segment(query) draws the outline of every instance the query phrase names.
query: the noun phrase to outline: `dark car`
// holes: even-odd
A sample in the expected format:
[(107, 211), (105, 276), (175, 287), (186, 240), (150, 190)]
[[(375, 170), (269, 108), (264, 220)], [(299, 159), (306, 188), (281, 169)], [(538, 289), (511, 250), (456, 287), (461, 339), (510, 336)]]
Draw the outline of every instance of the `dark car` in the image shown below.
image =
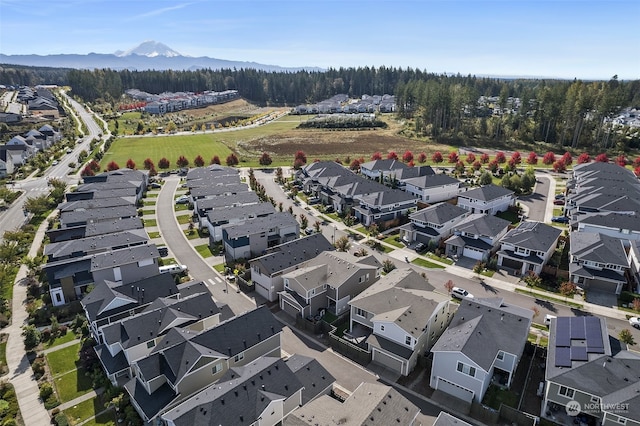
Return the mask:
[(570, 219), (565, 216), (553, 216), (551, 220), (552, 222), (561, 223), (568, 223)]
[(553, 204), (556, 205), (563, 205), (565, 204), (565, 200), (563, 199), (558, 199), (554, 200)]
[(426, 246), (424, 243), (418, 243), (414, 248), (416, 252), (420, 253), (421, 252), (425, 251), (427, 247)]
[(557, 194), (556, 196), (555, 194), (555, 199), (558, 200), (564, 200), (565, 196), (564, 194)]

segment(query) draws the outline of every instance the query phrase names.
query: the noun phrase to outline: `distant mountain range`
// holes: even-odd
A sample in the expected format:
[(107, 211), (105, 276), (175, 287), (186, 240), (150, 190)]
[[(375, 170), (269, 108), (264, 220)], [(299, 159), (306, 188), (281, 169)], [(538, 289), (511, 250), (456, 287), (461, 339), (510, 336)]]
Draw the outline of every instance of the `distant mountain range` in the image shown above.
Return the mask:
[(284, 67), (253, 62), (235, 61), (205, 57), (191, 57), (182, 55), (164, 44), (150, 40), (126, 51), (118, 51), (112, 54), (89, 53), (85, 55), (79, 54), (27, 55), (10, 55), (0, 54), (0, 63), (29, 66), (83, 69), (108, 68), (118, 70), (124, 69), (137, 70), (194, 70), (206, 68), (213, 69), (233, 69), (248, 68), (267, 71), (286, 72), (294, 72), (302, 70), (313, 71), (324, 71), (317, 67)]

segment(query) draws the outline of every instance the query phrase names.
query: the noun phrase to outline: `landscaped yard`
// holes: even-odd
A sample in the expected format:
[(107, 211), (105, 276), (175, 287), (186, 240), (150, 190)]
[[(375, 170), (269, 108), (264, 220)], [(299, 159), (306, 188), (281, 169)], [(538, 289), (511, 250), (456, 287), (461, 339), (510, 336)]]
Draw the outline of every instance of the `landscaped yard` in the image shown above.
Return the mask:
[(0, 375), (6, 374), (7, 366), (6, 356), (7, 336), (6, 334), (2, 334), (1, 338), (2, 342), (1, 344), (0, 342)]
[(202, 245), (196, 246), (194, 247), (199, 254), (204, 258), (210, 257), (213, 256), (213, 255), (207, 243)]
[(90, 420), (83, 424), (83, 426), (114, 426), (116, 425), (114, 413), (111, 411), (107, 411), (109, 412), (104, 412), (95, 418)]
[(145, 200), (144, 202), (143, 200), (143, 206), (147, 206), (145, 207), (151, 206), (155, 206), (157, 204), (156, 200), (149, 201)]
[(44, 345), (45, 348), (51, 348), (71, 341), (75, 339), (76, 339), (76, 335), (71, 331), (67, 331), (67, 333), (63, 336), (61, 336), (57, 338), (52, 341), (45, 342)]
[(213, 267), (216, 271), (220, 273), (224, 273), (225, 271), (225, 265), (224, 263), (220, 263), (222, 264), (213, 265)]
[(157, 198), (159, 195), (159, 193), (157, 192), (148, 192), (146, 195), (147, 198)]
[(142, 211), (143, 215), (154, 215), (155, 213), (155, 209), (143, 209)]
[(155, 227), (157, 226), (157, 222), (156, 219), (143, 219), (144, 226), (147, 227)]
[(520, 221), (520, 219), (516, 213), (512, 211), (508, 210), (503, 212), (499, 212), (495, 215), (498, 217), (509, 221), (513, 224), (518, 224)]
[[(68, 409), (64, 410), (64, 413), (70, 421), (70, 424), (77, 424), (88, 419), (105, 410), (103, 398), (97, 397), (82, 402)], [(109, 411), (111, 418), (113, 419), (113, 414)]]
[(490, 385), (486, 392), (483, 400), (483, 404), (488, 406), (497, 410), (499, 409), (501, 404), (504, 404), (511, 407), (516, 407), (518, 402), (518, 397), (513, 390), (503, 389), (498, 387), (494, 385)]
[(186, 224), (191, 222), (192, 215), (188, 214), (183, 214), (185, 215), (179, 215), (176, 217), (179, 224)]
[(76, 369), (77, 367), (76, 363), (79, 359), (80, 342), (76, 344), (53, 352), (48, 353), (46, 357), (49, 368), (53, 377), (63, 374)]
[(161, 236), (160, 232), (148, 232), (148, 235), (150, 239), (160, 238), (159, 237)]
[(383, 241), (388, 244), (392, 245), (399, 248), (403, 248), (404, 246), (399, 240), (399, 233), (395, 233), (387, 236)]
[(184, 211), (189, 209), (189, 208), (188, 204), (175, 204), (174, 209), (176, 211)]
[(419, 257), (415, 259), (410, 263), (417, 265), (418, 266), (429, 268), (434, 268), (444, 269), (444, 267), (440, 265), (433, 262), (431, 262), (423, 258)]
[(70, 401), (92, 390), (92, 385), (93, 385), (91, 377), (87, 375), (84, 369), (80, 368), (53, 379), (60, 402), (65, 402)]

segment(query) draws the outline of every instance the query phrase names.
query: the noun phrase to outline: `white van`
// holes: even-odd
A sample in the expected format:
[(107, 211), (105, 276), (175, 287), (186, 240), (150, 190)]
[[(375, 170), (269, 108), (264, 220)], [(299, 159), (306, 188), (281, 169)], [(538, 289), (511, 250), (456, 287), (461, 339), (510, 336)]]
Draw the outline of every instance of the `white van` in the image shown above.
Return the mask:
[(161, 266), (159, 268), (159, 273), (163, 273), (178, 274), (185, 272), (187, 272), (187, 266), (185, 265), (173, 264), (169, 265)]

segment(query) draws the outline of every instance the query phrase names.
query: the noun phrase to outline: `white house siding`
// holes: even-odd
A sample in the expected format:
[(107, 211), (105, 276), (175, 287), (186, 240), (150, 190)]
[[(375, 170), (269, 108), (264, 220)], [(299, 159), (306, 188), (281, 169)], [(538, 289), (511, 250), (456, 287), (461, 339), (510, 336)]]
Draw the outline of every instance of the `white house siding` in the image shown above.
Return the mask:
[(512, 197), (504, 197), (488, 202), (467, 198), (462, 195), (460, 195), (458, 199), (458, 206), (470, 211), (473, 213), (485, 213), (493, 215), (501, 211), (506, 211), (513, 202)]
[(371, 348), (372, 358), (372, 362), (379, 364), (391, 370), (399, 373), (403, 375), (407, 375), (407, 363), (401, 358), (385, 352), (375, 347)]
[(417, 198), (426, 203), (432, 204), (443, 201), (449, 200), (455, 198), (459, 192), (458, 184), (437, 187), (423, 188), (407, 183), (405, 187), (405, 191), (412, 194)]
[(436, 382), (432, 387), (435, 389), (442, 391), (466, 402), (471, 403), (474, 398), (474, 391), (464, 388), (445, 379), (439, 376)]
[(284, 404), (284, 399), (280, 399), (271, 402), (261, 413), (259, 413), (257, 424), (260, 426), (274, 426), (282, 421), (284, 414), (283, 406)]
[[(450, 383), (453, 383), (463, 388), (468, 389), (474, 393), (474, 397), (478, 403), (482, 399), (487, 388), (490, 383), (491, 375), (476, 364), (460, 352), (433, 352), (432, 374), (430, 384), (432, 388), (437, 389), (439, 378), (443, 379)], [(457, 363), (459, 362), (476, 368), (475, 378), (463, 373), (457, 371)]]

